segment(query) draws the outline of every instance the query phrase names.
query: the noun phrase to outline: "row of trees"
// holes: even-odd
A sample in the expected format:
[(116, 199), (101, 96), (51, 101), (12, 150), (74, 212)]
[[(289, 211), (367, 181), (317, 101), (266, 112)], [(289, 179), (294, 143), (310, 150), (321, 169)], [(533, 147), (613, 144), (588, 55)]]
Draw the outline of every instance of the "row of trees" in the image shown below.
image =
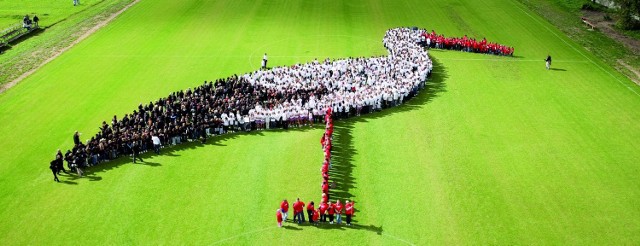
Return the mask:
[[(636, 29), (640, 29), (640, 22), (638, 19), (640, 16), (640, 0), (609, 0), (616, 4), (620, 17), (617, 23), (617, 26), (622, 29), (627, 30)], [(596, 0), (592, 0), (592, 2), (597, 3), (601, 3), (601, 1)]]

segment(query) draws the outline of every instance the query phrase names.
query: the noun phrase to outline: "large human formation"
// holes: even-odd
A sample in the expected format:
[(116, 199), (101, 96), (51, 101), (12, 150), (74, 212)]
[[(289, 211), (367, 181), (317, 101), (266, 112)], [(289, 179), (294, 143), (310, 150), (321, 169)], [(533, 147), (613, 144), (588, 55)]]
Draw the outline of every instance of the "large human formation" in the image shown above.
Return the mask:
[(78, 134), (74, 135), (74, 145), (61, 156), (56, 156), (65, 160), (69, 168), (81, 175), (80, 168), (94, 165), (123, 156), (141, 160), (139, 154), (152, 150), (160, 152), (159, 148), (197, 140), (204, 142), (211, 136), (241, 131), (263, 130), (277, 128), (300, 127), (321, 122), (327, 108), (331, 108), (334, 118), (339, 119), (363, 114), (398, 105), (417, 94), (432, 71), (432, 63), (425, 49), (419, 45), (422, 31), (408, 28), (396, 28), (387, 31), (382, 41), (390, 55), (367, 58), (362, 57), (334, 60), (313, 61), (308, 63), (257, 71), (208, 82), (194, 88), (175, 92), (149, 103), (140, 103), (136, 110), (119, 118), (115, 114), (109, 122), (103, 121), (97, 134), (84, 142), (80, 141)]

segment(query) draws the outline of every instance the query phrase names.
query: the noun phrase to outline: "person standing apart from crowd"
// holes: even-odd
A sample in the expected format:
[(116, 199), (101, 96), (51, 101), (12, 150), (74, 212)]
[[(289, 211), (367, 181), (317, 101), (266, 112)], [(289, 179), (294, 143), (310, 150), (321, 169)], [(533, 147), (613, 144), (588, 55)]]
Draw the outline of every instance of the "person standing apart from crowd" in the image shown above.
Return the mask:
[(35, 28), (39, 27), (39, 17), (36, 15), (34, 15), (33, 19), (34, 27), (37, 27)]
[(549, 54), (545, 60), (546, 65), (546, 69), (549, 70), (551, 65), (552, 59), (550, 55)]
[(50, 162), (50, 167), (49, 167), (51, 170), (54, 176), (54, 181), (56, 182), (60, 182), (57, 176), (57, 171), (56, 164), (57, 160), (54, 160)]
[(282, 217), (281, 209), (277, 209), (276, 217), (277, 221), (278, 227), (282, 227), (283, 215)]
[(347, 225), (351, 226), (351, 219), (354, 213), (353, 202), (349, 202), (349, 200), (347, 200), (345, 205), (345, 209), (346, 221)]
[(288, 202), (286, 199), (284, 199), (281, 204), (281, 206), (280, 206), (283, 218), (283, 221), (286, 221), (288, 216), (289, 203)]
[(263, 56), (262, 63), (262, 69), (267, 69), (267, 65), (268, 59), (267, 54), (266, 52)]
[(77, 131), (76, 130), (73, 136), (74, 144), (75, 145), (77, 145), (81, 143), (80, 140), (79, 136), (79, 132)]

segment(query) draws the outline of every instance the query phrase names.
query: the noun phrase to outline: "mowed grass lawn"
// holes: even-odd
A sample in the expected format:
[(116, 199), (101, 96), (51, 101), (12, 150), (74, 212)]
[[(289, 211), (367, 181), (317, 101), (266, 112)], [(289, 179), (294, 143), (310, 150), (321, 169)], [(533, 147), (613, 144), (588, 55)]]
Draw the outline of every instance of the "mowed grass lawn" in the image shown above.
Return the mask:
[[(483, 1), (318, 1), (142, 1), (104, 28), (0, 96), (0, 240), (4, 245), (97, 244), (139, 245), (144, 244), (375, 244), (379, 245), (424, 244), (509, 244), (632, 245), (640, 243), (640, 142), (640, 89), (517, 3), (505, 0)], [(232, 135), (214, 139), (205, 145), (194, 143), (163, 151), (163, 155), (144, 155), (146, 163), (133, 165), (123, 159), (89, 169), (87, 177), (62, 176), (62, 183), (54, 183), (47, 165), (57, 150), (71, 147), (73, 130), (81, 131), (83, 140), (94, 134), (101, 122), (176, 90), (197, 86), (202, 82), (258, 69), (262, 53), (269, 52), (271, 65), (289, 65), (318, 58), (381, 55), (386, 53), (381, 43), (385, 30), (399, 26), (425, 27), (450, 36), (468, 35), (516, 46), (516, 58), (443, 51), (430, 52), (437, 65), (429, 87), (405, 106), (337, 123), (335, 137), (335, 176), (340, 196), (356, 200), (355, 227), (275, 225), (275, 211), (282, 199), (320, 200), (321, 128)], [(542, 59), (551, 53), (556, 70), (545, 71)]]

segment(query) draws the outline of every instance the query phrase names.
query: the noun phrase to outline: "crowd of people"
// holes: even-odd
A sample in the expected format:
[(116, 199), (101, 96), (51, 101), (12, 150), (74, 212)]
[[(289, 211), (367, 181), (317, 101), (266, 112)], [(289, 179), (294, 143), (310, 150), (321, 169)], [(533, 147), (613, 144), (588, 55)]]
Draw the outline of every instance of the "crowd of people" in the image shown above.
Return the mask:
[(97, 134), (81, 142), (78, 133), (74, 133), (74, 145), (61, 156), (70, 170), (82, 176), (82, 168), (91, 166), (125, 156), (142, 161), (140, 154), (154, 150), (158, 155), (162, 148), (186, 142), (197, 141), (206, 142), (209, 137), (233, 132), (309, 126), (323, 121), (323, 116), (330, 107), (334, 118), (339, 119), (376, 111), (401, 104), (418, 93), (431, 73), (432, 64), (425, 49), (419, 45), (421, 30), (406, 28), (397, 28), (386, 31), (382, 44), (389, 50), (389, 55), (369, 58), (328, 59), (290, 66), (261, 70), (204, 83), (197, 87), (175, 92), (152, 102), (141, 104), (131, 113), (119, 118), (114, 115), (110, 121), (103, 121)]
[(469, 52), (490, 54), (508, 56), (513, 56), (514, 48), (494, 42), (488, 42), (485, 37), (481, 40), (477, 40), (474, 38), (470, 38), (465, 35), (462, 37), (446, 37), (441, 34), (437, 34), (433, 29), (430, 33), (423, 29), (421, 36), (421, 44), (429, 48), (446, 49)]
[(35, 14), (32, 20), (28, 15), (25, 15), (23, 18), (23, 28), (29, 30), (33, 28), (37, 28), (39, 24), (39, 17), (36, 15)]

